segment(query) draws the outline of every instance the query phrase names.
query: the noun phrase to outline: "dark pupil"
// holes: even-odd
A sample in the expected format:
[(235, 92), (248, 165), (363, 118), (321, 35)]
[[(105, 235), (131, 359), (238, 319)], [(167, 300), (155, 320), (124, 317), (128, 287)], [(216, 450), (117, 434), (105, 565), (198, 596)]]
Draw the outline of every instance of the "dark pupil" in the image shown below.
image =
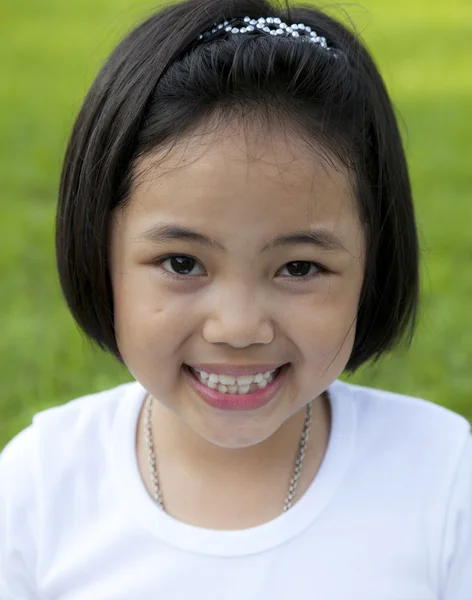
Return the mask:
[(287, 263), (287, 268), (288, 272), (292, 275), (299, 276), (305, 276), (309, 274), (310, 270), (311, 263), (306, 261), (296, 261), (294, 262)]
[(195, 264), (195, 260), (191, 258), (181, 256), (183, 257), (171, 257), (171, 264), (172, 268), (176, 273), (186, 275), (188, 271), (192, 271)]

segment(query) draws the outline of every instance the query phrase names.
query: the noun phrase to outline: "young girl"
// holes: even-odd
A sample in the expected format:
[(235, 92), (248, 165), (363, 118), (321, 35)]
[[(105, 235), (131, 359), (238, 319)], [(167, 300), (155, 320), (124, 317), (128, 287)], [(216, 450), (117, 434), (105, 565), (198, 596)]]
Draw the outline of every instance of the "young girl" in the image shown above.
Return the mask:
[(418, 297), (418, 244), (406, 162), (391, 103), (372, 59), (354, 34), (318, 9), (297, 6), (279, 7), (262, 0), (191, 0), (158, 11), (128, 35), (114, 51), (91, 88), (73, 130), (64, 164), (57, 218), (57, 258), (61, 284), (71, 312), (88, 336), (126, 365), (136, 381), (44, 411), (6, 446), (0, 457), (0, 600), (147, 600), (151, 598), (221, 600), (472, 600), (472, 437), (466, 419), (429, 401), (345, 383), (338, 377), (382, 356), (415, 327)]

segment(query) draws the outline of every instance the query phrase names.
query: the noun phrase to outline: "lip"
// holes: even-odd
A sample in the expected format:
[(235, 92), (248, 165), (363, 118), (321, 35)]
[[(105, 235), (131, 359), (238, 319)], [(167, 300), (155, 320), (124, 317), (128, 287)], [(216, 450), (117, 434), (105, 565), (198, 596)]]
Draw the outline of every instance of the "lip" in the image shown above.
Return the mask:
[(231, 376), (248, 375), (253, 375), (266, 372), (271, 371), (283, 366), (283, 363), (260, 364), (248, 365), (227, 365), (212, 363), (203, 363), (195, 364), (184, 365), (189, 366), (194, 369), (208, 373), (231, 375)]
[(222, 393), (215, 389), (212, 389), (203, 384), (192, 372), (187, 365), (183, 365), (183, 370), (191, 386), (207, 404), (218, 409), (232, 411), (246, 411), (258, 409), (269, 403), (277, 394), (283, 385), (288, 371), (289, 364), (285, 364), (275, 379), (264, 388), (248, 394), (234, 394)]

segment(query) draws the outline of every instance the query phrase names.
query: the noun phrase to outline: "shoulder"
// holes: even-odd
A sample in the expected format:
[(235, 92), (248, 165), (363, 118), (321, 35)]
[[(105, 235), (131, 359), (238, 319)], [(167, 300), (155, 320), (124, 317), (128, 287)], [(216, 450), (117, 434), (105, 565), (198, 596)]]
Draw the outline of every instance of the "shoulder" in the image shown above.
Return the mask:
[(420, 398), (337, 381), (333, 389), (338, 410), (342, 409), (343, 402), (351, 402), (355, 419), (355, 471), (357, 478), (372, 490), (376, 485), (387, 501), (400, 500), (402, 521), (396, 521), (396, 530), (401, 532), (406, 523), (410, 533), (416, 531), (427, 551), (431, 579), (447, 598), (465, 599), (470, 591), (472, 567), (472, 440), (470, 423), (462, 416), (444, 407)]
[(344, 397), (353, 403), (356, 426), (356, 444), (359, 452), (363, 457), (378, 452), (387, 460), (389, 456), (397, 466), (406, 465), (410, 474), (414, 472), (427, 474), (438, 483), (440, 478), (446, 487), (457, 468), (470, 437), (471, 425), (464, 417), (442, 406), (421, 398), (338, 381), (334, 389), (338, 392), (340, 403)]
[(34, 415), (32, 423), (32, 428), (37, 430), (39, 434), (43, 432), (48, 434), (64, 432), (70, 442), (76, 436), (86, 435), (97, 430), (104, 430), (111, 426), (122, 403), (133, 397), (138, 397), (142, 389), (138, 383), (133, 381), (99, 392), (77, 398), (58, 406), (51, 407)]
[(91, 457), (99, 444), (106, 442), (114, 425), (120, 406), (129, 399), (142, 395), (142, 389), (137, 382), (130, 382), (108, 390), (76, 398), (64, 404), (46, 409), (34, 415), (31, 424), (10, 440), (0, 454), (0, 496), (4, 495), (12, 499), (29, 498), (36, 485), (41, 486), (44, 482), (43, 477), (60, 479), (62, 471), (78, 460), (77, 449), (81, 450), (81, 457), (88, 453)]
[(138, 402), (144, 391), (135, 381), (106, 391), (77, 398), (60, 406), (47, 409), (36, 414), (31, 424), (15, 436), (0, 453), (0, 567), (0, 594), (1, 598), (6, 588), (15, 585), (25, 598), (31, 596), (25, 592), (32, 588), (35, 568), (44, 544), (44, 534), (54, 539), (54, 528), (60, 530), (66, 520), (75, 518), (74, 508), (83, 504), (84, 511), (90, 509), (90, 497), (86, 503), (88, 490), (99, 489), (106, 477), (109, 454), (109, 441), (115, 421), (120, 415), (120, 406), (135, 397)]
[(459, 435), (464, 443), (471, 427), (470, 423), (461, 415), (443, 406), (434, 403), (425, 399), (384, 390), (337, 381), (339, 391), (350, 397), (354, 403), (358, 424), (367, 428), (375, 428), (379, 431), (389, 430), (401, 433), (403, 437), (412, 436), (416, 439), (430, 439), (433, 435), (436, 442), (443, 440), (455, 440)]

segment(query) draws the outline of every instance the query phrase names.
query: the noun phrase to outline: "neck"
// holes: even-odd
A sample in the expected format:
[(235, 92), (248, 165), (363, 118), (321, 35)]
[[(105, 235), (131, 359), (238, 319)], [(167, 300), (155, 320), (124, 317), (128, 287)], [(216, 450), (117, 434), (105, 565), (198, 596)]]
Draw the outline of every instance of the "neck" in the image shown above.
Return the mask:
[[(184, 421), (155, 400), (152, 415), (152, 429), (158, 474), (165, 510), (176, 519), (197, 526), (212, 529), (242, 529), (265, 523), (281, 514), (284, 500), (287, 496), (290, 478), (293, 472), (295, 456), (298, 448), (306, 414), (305, 408), (291, 416), (270, 438), (259, 444), (237, 449), (222, 448), (209, 442), (194, 432)], [(302, 470), (292, 503), (296, 503), (304, 494), (316, 475), (323, 460), (328, 442), (331, 426), (330, 404), (326, 394), (313, 400), (311, 428)], [(138, 463), (142, 478), (149, 494), (153, 497), (153, 493), (144, 434), (146, 407), (144, 403), (138, 425), (137, 448)]]
[[(273, 435), (258, 444), (237, 448), (225, 448), (212, 443), (197, 433), (180, 417), (154, 399), (151, 424), (158, 463), (163, 456), (175, 463), (190, 465), (192, 470), (202, 473), (226, 473), (231, 472), (232, 476), (251, 477), (262, 474), (266, 477), (271, 473), (292, 467), (300, 442), (306, 416), (306, 407), (289, 417)], [(323, 394), (312, 401), (312, 415), (309, 442), (309, 448), (325, 447), (329, 435), (330, 423), (330, 414), (329, 402), (326, 394)]]

